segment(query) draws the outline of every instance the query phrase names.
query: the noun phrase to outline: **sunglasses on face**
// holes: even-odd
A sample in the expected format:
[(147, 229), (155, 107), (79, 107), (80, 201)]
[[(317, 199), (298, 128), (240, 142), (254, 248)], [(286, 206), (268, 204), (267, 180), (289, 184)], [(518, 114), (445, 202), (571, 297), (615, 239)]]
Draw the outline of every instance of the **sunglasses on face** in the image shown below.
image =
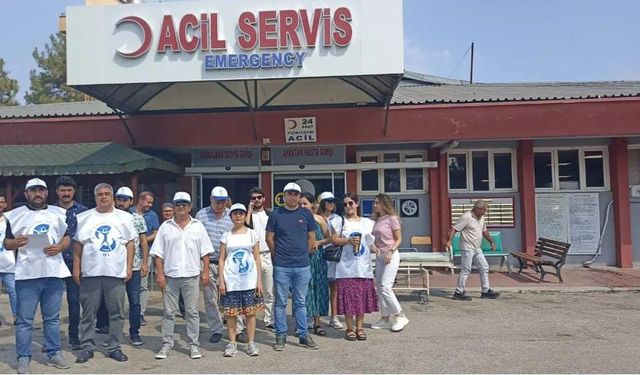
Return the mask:
[(190, 204), (186, 203), (176, 203), (175, 206), (178, 207), (186, 207)]
[(350, 207), (354, 206), (355, 204), (355, 202), (353, 201), (347, 201), (349, 202), (344, 202), (343, 205), (345, 207), (349, 206)]
[(253, 196), (252, 195), (251, 200), (259, 200), (263, 199), (263, 198), (262, 194), (261, 196)]

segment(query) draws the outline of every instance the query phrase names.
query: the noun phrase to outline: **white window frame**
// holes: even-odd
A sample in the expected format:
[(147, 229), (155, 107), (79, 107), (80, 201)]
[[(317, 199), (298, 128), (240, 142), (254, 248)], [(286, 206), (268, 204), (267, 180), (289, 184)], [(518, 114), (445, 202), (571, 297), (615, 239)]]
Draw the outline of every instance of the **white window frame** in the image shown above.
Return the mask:
[[(517, 192), (518, 188), (517, 186), (516, 149), (506, 148), (504, 149), (454, 149), (447, 153), (447, 165), (444, 167), (447, 168), (447, 186), (450, 193), (481, 193), (504, 192)], [(472, 153), (474, 152), (487, 152), (488, 154), (489, 190), (473, 190), (473, 164)], [(449, 169), (449, 155), (465, 154), (467, 167), (466, 174), (466, 189), (454, 189), (450, 188)], [(512, 188), (495, 188), (495, 169), (494, 154), (511, 154), (511, 160)]]
[[(400, 192), (388, 192), (384, 191), (384, 169), (375, 167), (373, 163), (371, 170), (377, 170), (378, 174), (378, 190), (362, 190), (362, 171), (358, 169), (358, 194), (373, 194), (384, 193), (397, 195), (398, 194), (409, 194), (424, 193), (428, 192), (429, 187), (426, 168), (416, 167), (422, 169), (423, 189), (406, 189), (406, 169), (413, 169), (412, 167), (408, 166), (401, 168), (392, 168), (395, 169), (400, 169)], [(422, 151), (411, 151), (388, 150), (384, 151), (374, 151), (358, 152), (356, 156), (358, 163), (366, 164), (360, 161), (362, 157), (375, 156), (378, 158), (378, 163), (384, 163), (384, 154), (400, 154), (400, 162), (404, 163), (407, 155), (421, 155), (423, 162), (427, 160), (426, 152)], [(405, 162), (408, 164), (411, 162)]]
[[(582, 192), (589, 191), (601, 192), (610, 190), (609, 161), (608, 146), (585, 146), (583, 147), (546, 147), (534, 148), (533, 152), (550, 152), (552, 163), (552, 188), (535, 188), (535, 192)], [(558, 151), (565, 151), (568, 150), (577, 150), (579, 158), (578, 163), (580, 178), (580, 189), (559, 189), (558, 155)], [(586, 180), (585, 152), (596, 151), (602, 152), (603, 160), (604, 187), (586, 187)], [(534, 185), (535, 183), (535, 175), (534, 177)]]

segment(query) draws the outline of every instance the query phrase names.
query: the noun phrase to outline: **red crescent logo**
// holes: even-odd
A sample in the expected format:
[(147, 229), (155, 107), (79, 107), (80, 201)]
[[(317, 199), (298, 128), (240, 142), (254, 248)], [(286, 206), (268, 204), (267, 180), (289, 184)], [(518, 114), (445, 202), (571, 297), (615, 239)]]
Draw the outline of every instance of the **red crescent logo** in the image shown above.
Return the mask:
[(138, 26), (143, 34), (143, 41), (141, 46), (137, 50), (130, 52), (124, 52), (120, 50), (116, 49), (116, 51), (121, 57), (129, 59), (135, 59), (141, 57), (149, 51), (152, 41), (152, 31), (148, 23), (143, 19), (137, 16), (127, 16), (117, 21), (116, 26), (116, 30), (122, 23), (132, 23)]
[(288, 120), (286, 121), (290, 122), (294, 124), (289, 127), (290, 131), (291, 130), (295, 129), (298, 125), (297, 121), (292, 120)]

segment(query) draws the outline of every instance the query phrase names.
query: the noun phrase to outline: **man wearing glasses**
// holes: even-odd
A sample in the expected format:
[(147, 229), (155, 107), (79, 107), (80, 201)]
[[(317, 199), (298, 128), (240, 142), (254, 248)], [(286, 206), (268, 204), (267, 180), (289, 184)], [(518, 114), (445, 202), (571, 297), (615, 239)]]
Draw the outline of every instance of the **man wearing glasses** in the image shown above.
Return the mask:
[(315, 238), (316, 222), (310, 210), (298, 206), (302, 190), (298, 184), (291, 182), (284, 187), (284, 206), (277, 209), (269, 216), (266, 228), (266, 241), (270, 250), (273, 261), (274, 286), (275, 294), (274, 311), (276, 334), (275, 351), (281, 351), (285, 350), (287, 330), (286, 315), (287, 299), (290, 288), (292, 293), (293, 309), (299, 340), (299, 344), (310, 349), (318, 349), (317, 345), (308, 334), (305, 300), (311, 276), (309, 254)]
[[(273, 321), (273, 269), (270, 251), (266, 241), (266, 225), (271, 211), (264, 207), (265, 198), (262, 190), (258, 187), (253, 187), (249, 193), (250, 201), (248, 205), (248, 212), (246, 216), (246, 225), (250, 228), (254, 230), (259, 240), (262, 275), (262, 279), (264, 303), (264, 324), (266, 328), (274, 329)], [(239, 318), (238, 323), (242, 324), (241, 321)]]
[(208, 324), (211, 334), (209, 340), (212, 343), (218, 343), (222, 338), (223, 329), (224, 329), (218, 306), (218, 267), (220, 243), (223, 234), (231, 230), (233, 226), (226, 203), (229, 198), (227, 190), (221, 186), (216, 186), (212, 189), (210, 199), (211, 205), (200, 210), (196, 215), (196, 219), (200, 221), (204, 226), (211, 241), (214, 250), (210, 257), (209, 274), (210, 281), (203, 291)]

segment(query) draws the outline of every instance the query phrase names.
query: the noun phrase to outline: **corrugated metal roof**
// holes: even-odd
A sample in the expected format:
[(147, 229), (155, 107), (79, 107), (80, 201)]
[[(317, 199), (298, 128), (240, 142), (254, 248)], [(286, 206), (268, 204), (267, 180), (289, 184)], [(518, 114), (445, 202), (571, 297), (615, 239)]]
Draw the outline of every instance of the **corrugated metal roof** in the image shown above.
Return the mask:
[(396, 89), (391, 104), (396, 105), (462, 103), (488, 102), (526, 101), (580, 99), (634, 97), (640, 96), (640, 81), (613, 81), (611, 82), (544, 83), (538, 83), (470, 84), (466, 83), (454, 85), (450, 84), (432, 85), (416, 83), (412, 85), (401, 85)]
[(7, 145), (0, 147), (0, 176), (31, 176), (38, 175), (42, 176), (67, 174), (71, 175), (84, 174), (113, 174), (128, 173), (148, 169), (155, 169), (179, 174), (183, 174), (183, 168), (177, 165), (116, 143), (104, 142), (102, 143), (59, 144), (35, 145)]
[(86, 102), (71, 102), (16, 106), (8, 106), (0, 107), (0, 119), (31, 118), (62, 117), (77, 116), (96, 116), (113, 115), (116, 113), (104, 103), (100, 101), (90, 101)]
[[(626, 97), (640, 97), (640, 81), (565, 82), (519, 83), (482, 83), (470, 84), (466, 81), (450, 79), (410, 72), (405, 72), (404, 76), (394, 93), (391, 105), (398, 105), (437, 104), (491, 102), (528, 101), (607, 98)], [(0, 119), (40, 118), (53, 117), (88, 116), (100, 116), (115, 115), (116, 113), (104, 103), (99, 101), (62, 103), (6, 107), (0, 107)]]

